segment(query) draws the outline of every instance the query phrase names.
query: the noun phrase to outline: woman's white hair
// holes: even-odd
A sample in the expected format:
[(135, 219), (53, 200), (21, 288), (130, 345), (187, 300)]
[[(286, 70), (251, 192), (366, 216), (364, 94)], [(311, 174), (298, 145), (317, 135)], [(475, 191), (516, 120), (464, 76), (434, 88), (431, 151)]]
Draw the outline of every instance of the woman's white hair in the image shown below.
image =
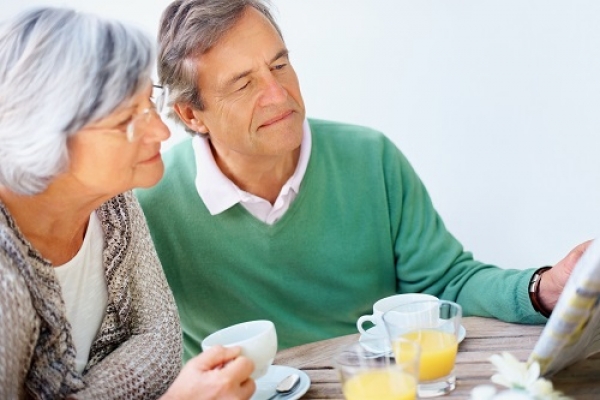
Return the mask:
[(136, 94), (149, 83), (154, 59), (154, 51), (152, 41), (140, 31), (117, 22), (63, 8), (38, 8), (26, 12), (0, 25), (0, 184), (14, 192), (29, 195), (43, 192), (52, 180), (67, 168), (69, 160), (67, 139), (87, 124), (107, 116), (125, 101)]

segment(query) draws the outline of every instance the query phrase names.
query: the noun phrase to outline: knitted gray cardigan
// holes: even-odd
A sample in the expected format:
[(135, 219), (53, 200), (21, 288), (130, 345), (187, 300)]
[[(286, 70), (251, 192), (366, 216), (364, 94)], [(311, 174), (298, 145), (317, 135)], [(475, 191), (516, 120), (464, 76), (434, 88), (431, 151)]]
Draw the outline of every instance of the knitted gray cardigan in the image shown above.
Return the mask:
[(178, 374), (181, 364), (181, 333), (176, 307), (156, 254), (141, 210), (132, 193), (128, 192), (112, 199), (101, 206), (97, 211), (104, 234), (103, 260), (108, 291), (108, 305), (99, 331), (91, 347), (89, 361), (82, 375), (75, 370), (75, 350), (60, 288), (51, 264), (40, 255), (22, 235), (5, 206), (0, 201), (0, 399), (36, 398), (41, 399), (58, 399), (67, 397), (82, 399), (150, 399), (159, 397)]

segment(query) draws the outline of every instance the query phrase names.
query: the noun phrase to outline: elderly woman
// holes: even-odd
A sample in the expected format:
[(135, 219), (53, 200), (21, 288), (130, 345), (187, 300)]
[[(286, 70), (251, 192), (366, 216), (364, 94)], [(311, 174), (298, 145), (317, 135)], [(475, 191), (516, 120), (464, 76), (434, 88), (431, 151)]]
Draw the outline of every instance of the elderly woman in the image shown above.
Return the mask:
[(165, 398), (249, 398), (254, 390), (254, 382), (248, 378), (253, 368), (251, 361), (239, 356), (239, 349), (217, 349), (206, 352), (189, 362), (173, 384), (181, 364), (181, 335), (177, 312), (146, 227), (144, 217), (130, 189), (154, 185), (164, 174), (159, 145), (170, 135), (151, 100), (152, 86), (150, 78), (153, 61), (152, 43), (138, 31), (114, 22), (64, 9), (42, 8), (23, 13), (0, 27), (0, 399), (27, 398), (50, 399), (63, 398), (157, 398), (166, 392)]

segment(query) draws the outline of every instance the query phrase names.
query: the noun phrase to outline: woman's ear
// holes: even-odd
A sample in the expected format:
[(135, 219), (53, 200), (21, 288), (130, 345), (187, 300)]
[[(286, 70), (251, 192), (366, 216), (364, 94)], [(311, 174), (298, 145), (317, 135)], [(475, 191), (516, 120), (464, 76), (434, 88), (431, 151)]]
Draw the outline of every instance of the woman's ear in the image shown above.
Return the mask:
[(207, 133), (208, 129), (207, 128), (199, 117), (199, 112), (197, 111), (188, 104), (182, 103), (174, 103), (174, 109), (175, 113), (179, 116), (180, 120), (190, 129), (195, 132), (203, 134)]

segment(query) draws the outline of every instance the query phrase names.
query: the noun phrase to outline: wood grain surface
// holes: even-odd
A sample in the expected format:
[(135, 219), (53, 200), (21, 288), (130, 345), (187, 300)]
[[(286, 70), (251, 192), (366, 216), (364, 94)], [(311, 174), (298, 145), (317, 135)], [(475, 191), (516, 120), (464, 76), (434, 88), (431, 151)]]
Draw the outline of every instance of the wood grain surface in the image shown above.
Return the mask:
[[(451, 394), (438, 398), (443, 399), (469, 399), (471, 389), (480, 384), (491, 384), (490, 378), (494, 372), (493, 365), (488, 361), (491, 355), (507, 351), (523, 361), (527, 359), (543, 329), (542, 325), (526, 325), (506, 323), (498, 320), (476, 317), (465, 317), (462, 322), (467, 332), (465, 340), (460, 344), (456, 365), (457, 387)], [(333, 356), (340, 347), (358, 340), (359, 335), (355, 334), (312, 343), (284, 350), (277, 354), (274, 364), (285, 365), (300, 369), (306, 372), (311, 377), (311, 388), (301, 399), (332, 399), (343, 400), (340, 381), (332, 363)], [(555, 388), (577, 400), (600, 400), (600, 353), (562, 370), (551, 378)]]

